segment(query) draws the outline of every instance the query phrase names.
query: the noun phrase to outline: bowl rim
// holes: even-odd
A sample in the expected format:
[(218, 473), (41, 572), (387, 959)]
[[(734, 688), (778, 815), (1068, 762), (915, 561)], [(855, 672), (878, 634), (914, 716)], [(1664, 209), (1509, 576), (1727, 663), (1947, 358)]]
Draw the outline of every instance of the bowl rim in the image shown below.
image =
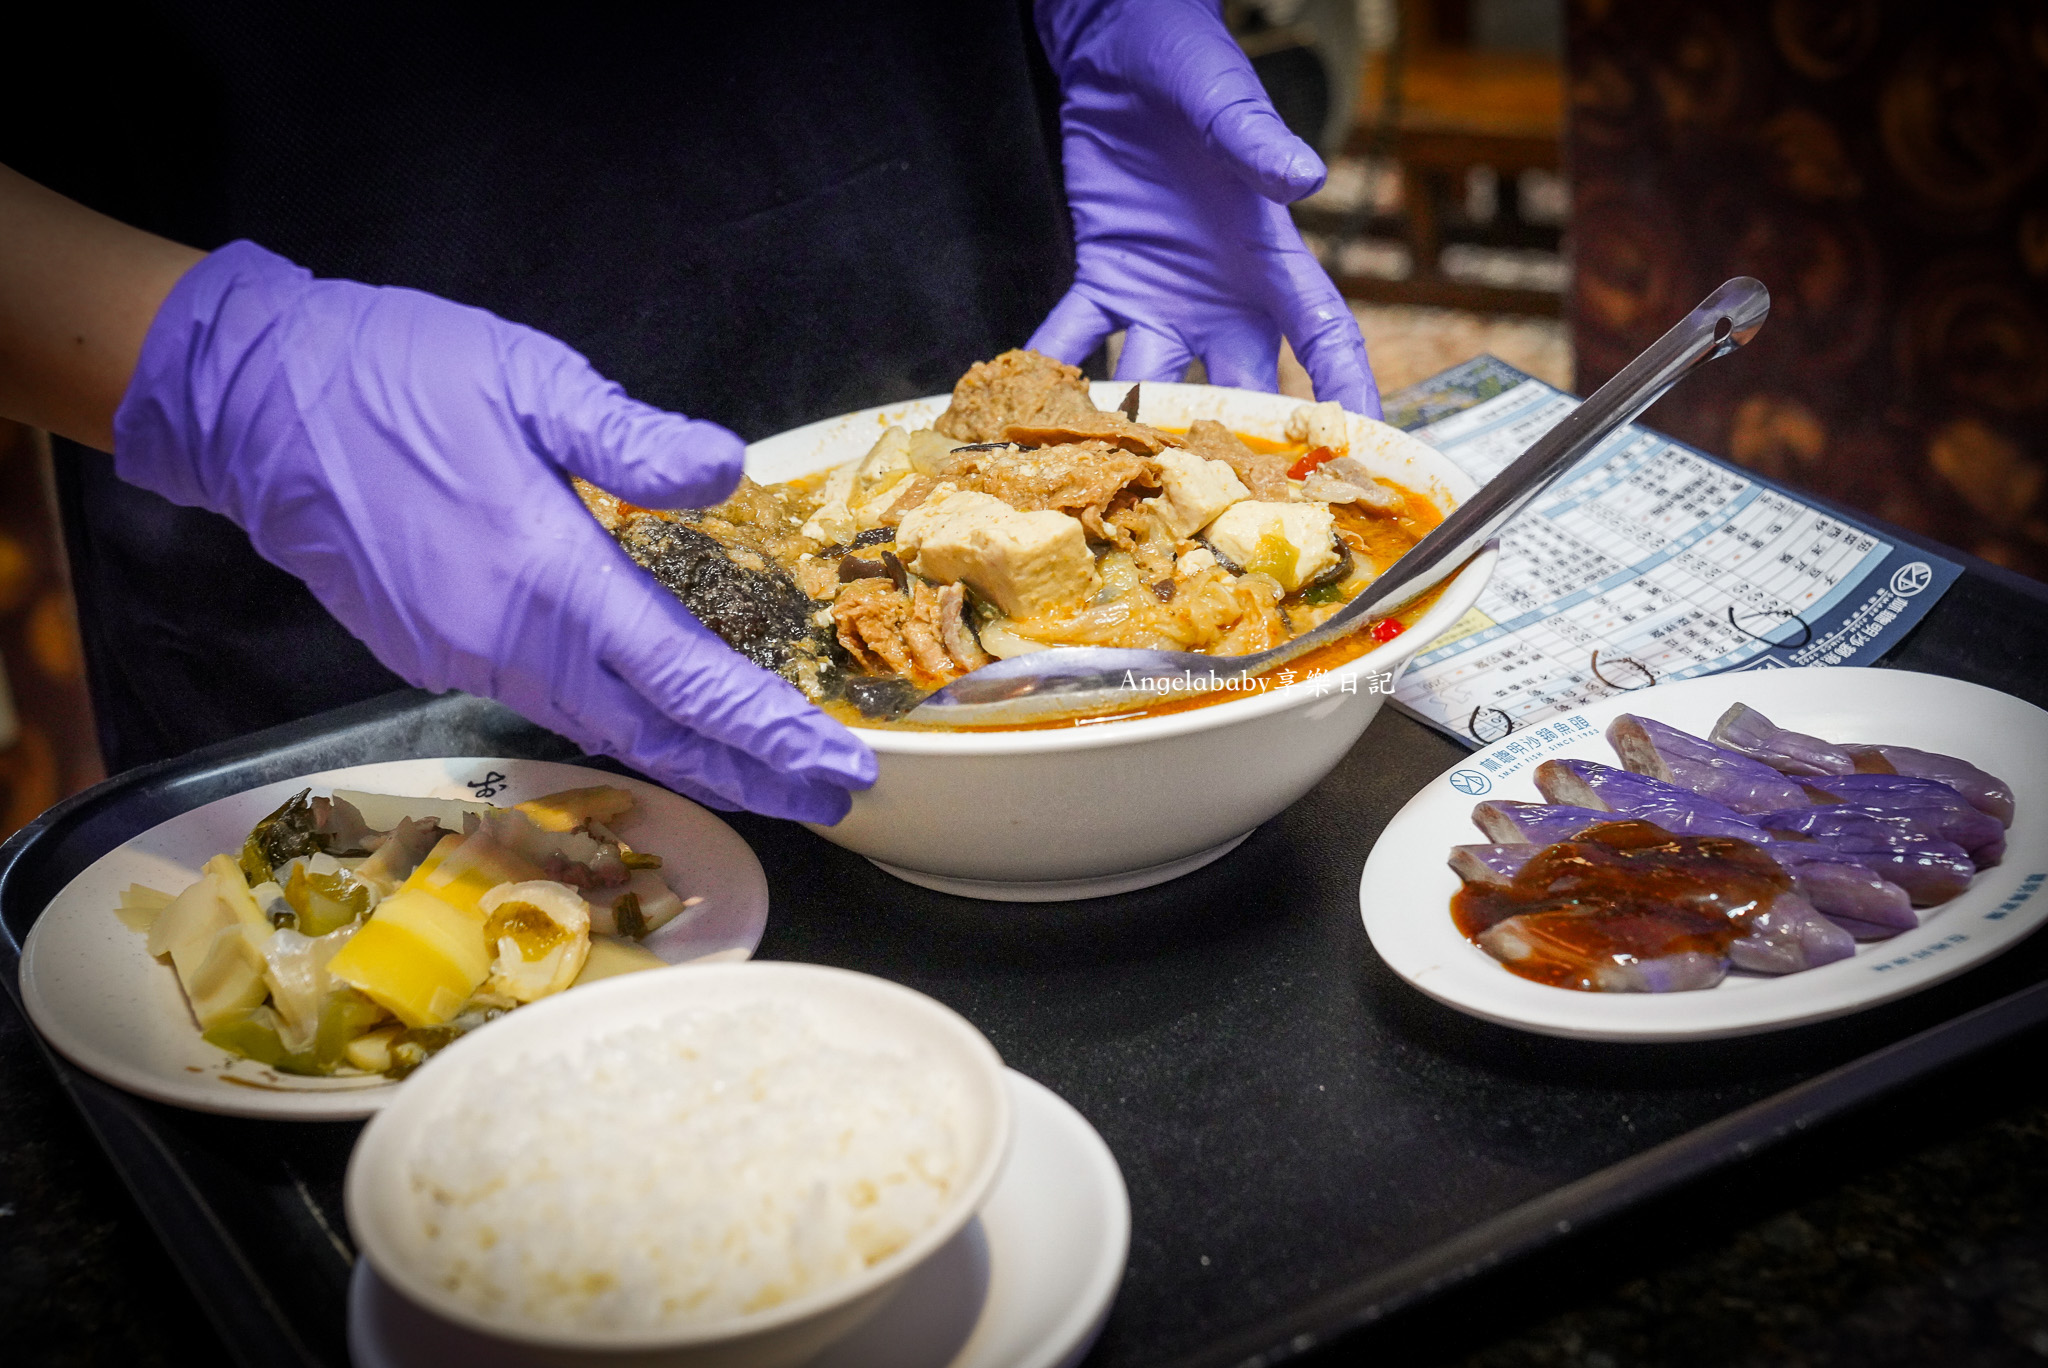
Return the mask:
[[(531, 1035), (574, 1044), (635, 1023), (631, 1019), (604, 1025), (604, 1004), (612, 998), (662, 997), (680, 973), (694, 983), (721, 980), (755, 981), (757, 1001), (802, 999), (824, 982), (868, 996), (868, 1004), (886, 1004), (886, 1016), (909, 1012), (950, 1035), (987, 1085), (988, 1140), (977, 1162), (935, 1222), (891, 1254), (851, 1276), (760, 1312), (668, 1329), (586, 1330), (536, 1324), (513, 1313), (491, 1316), (450, 1295), (408, 1267), (399, 1252), (402, 1244), (373, 1213), (378, 1204), (372, 1184), (402, 1184), (411, 1121), (431, 1108), (434, 1086), (408, 1088), (368, 1121), (352, 1150), (344, 1182), (344, 1211), (358, 1250), (396, 1291), (433, 1313), (501, 1341), (593, 1354), (698, 1348), (722, 1342), (740, 1343), (820, 1316), (879, 1291), (907, 1274), (961, 1231), (983, 1206), (1007, 1162), (1015, 1131), (1014, 1109), (999, 1053), (978, 1028), (945, 1003), (893, 980), (832, 966), (786, 961), (674, 966), (618, 976), (537, 1002), (451, 1044), (415, 1072), (409, 1082), (451, 1076), (451, 1069), (513, 1053)], [(576, 1003), (580, 1014), (597, 1018), (565, 1035), (546, 1031), (563, 1003)], [(678, 1012), (690, 1006), (686, 990), (671, 1005)], [(495, 1043), (491, 1054), (483, 1053), (479, 1041)], [(507, 1026), (519, 1026), (525, 1035), (505, 1034)], [(411, 1206), (402, 1195), (392, 1205)]]
[[(989, 756), (1075, 751), (1160, 740), (1248, 721), (1328, 696), (1328, 683), (1354, 680), (1362, 673), (1395, 672), (1454, 626), (1475, 605), (1499, 561), (1498, 549), (1488, 548), (1443, 580), (1439, 600), (1402, 636), (1309, 679), (1178, 713), (1031, 730), (975, 729), (931, 731), (855, 726), (850, 729), (877, 754)], [(794, 443), (814, 434), (820, 440), (836, 435), (835, 428), (864, 434), (867, 423), (882, 426), (921, 407), (949, 402), (950, 393), (906, 399), (817, 420), (749, 444), (749, 457), (772, 443)], [(1461, 500), (1477, 490), (1477, 483), (1434, 447), (1383, 421), (1348, 412), (1352, 422), (1370, 424), (1397, 446), (1408, 446), (1443, 468), (1430, 474), (1446, 497)], [(1315, 401), (1266, 391), (1175, 382), (1143, 382), (1149, 391), (1187, 402), (1218, 395), (1244, 396), (1288, 414)], [(1099, 401), (1108, 391), (1128, 388), (1123, 381), (1093, 381), (1090, 390)]]

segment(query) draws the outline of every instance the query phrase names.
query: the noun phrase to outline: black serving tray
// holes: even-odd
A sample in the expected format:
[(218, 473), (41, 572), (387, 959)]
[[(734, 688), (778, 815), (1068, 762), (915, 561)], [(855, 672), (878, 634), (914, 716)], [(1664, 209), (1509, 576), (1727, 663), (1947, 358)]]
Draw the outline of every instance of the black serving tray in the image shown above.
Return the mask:
[[(2048, 937), (2037, 936), (1958, 979), (1846, 1019), (1741, 1040), (1658, 1046), (1562, 1041), (1492, 1026), (1441, 1007), (1399, 981), (1371, 952), (1358, 916), (1357, 876), (1380, 829), (1415, 791), (1464, 752), (1453, 742), (1389, 708), (1327, 781), (1220, 862), (1157, 889), (1067, 904), (983, 904), (907, 886), (795, 825), (743, 815), (728, 818), (762, 858), (773, 901), (762, 957), (838, 964), (904, 981), (954, 1006), (984, 1030), (1011, 1064), (1068, 1097), (1109, 1140), (1130, 1187), (1134, 1221), (1129, 1273), (1091, 1365), (1168, 1368), (1280, 1362), (1568, 1238), (1579, 1230), (2048, 1020)], [(247, 1365), (345, 1365), (344, 1306), (351, 1259), (339, 1188), (357, 1125), (254, 1122), (189, 1113), (127, 1096), (52, 1058), (52, 1064), (234, 1353)], [(266, 781), (368, 760), (463, 753), (574, 759), (569, 744), (481, 700), (407, 691), (122, 775), (58, 806), (0, 848), (0, 975), (18, 999), (18, 947), (49, 898), (98, 855), (173, 814)], [(2048, 589), (1946, 550), (1967, 572), (1885, 664), (1955, 676), (2048, 704)]]

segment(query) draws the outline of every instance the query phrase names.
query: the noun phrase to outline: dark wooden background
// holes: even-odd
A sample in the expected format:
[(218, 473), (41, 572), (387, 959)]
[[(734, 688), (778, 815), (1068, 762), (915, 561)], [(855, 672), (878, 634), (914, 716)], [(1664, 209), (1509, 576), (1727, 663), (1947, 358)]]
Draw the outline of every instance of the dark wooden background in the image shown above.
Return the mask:
[(2048, 506), (2042, 502), (2048, 414), (2048, 4), (2015, 0), (1914, 3), (1874, 0), (1574, 0), (1568, 20), (1566, 169), (1573, 185), (1571, 321), (1581, 393), (1596, 387), (1718, 282), (1741, 273), (1764, 279), (1774, 294), (1773, 314), (1757, 344), (1695, 378), (1651, 412), (1647, 421), (1689, 442), (2040, 578), (2048, 575)]

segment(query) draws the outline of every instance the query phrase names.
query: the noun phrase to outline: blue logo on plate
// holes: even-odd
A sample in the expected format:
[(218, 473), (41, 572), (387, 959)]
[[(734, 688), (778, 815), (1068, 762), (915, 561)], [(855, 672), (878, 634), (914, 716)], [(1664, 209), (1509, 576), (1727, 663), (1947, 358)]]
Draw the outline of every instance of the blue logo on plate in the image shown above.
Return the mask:
[(1479, 771), (1468, 769), (1460, 769), (1449, 776), (1448, 781), (1453, 789), (1468, 796), (1478, 796), (1487, 793), (1491, 787), (1491, 780)]

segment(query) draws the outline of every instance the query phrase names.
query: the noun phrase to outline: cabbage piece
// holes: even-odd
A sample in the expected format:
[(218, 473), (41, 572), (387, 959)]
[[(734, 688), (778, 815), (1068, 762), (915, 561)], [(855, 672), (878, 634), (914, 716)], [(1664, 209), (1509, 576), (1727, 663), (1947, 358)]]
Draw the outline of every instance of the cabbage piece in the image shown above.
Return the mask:
[(320, 1028), (323, 1003), (333, 985), (326, 966), (355, 931), (353, 924), (314, 938), (287, 927), (275, 930), (263, 945), (264, 975), (272, 1004), (280, 1017), (280, 1035), (288, 1053), (299, 1054), (311, 1051)]

